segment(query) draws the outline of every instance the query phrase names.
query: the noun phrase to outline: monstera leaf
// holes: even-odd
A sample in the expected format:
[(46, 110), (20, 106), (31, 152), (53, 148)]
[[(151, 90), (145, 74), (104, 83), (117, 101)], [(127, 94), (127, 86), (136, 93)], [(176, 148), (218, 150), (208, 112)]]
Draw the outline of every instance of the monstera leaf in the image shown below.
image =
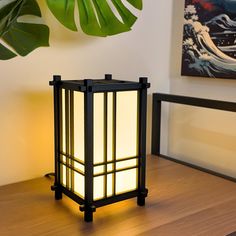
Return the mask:
[(47, 26), (42, 24), (38, 24), (25, 22), (20, 22), (18, 18), (25, 15), (32, 15), (40, 17), (41, 13), (38, 5), (35, 0), (16, 0), (0, 8), (0, 39), (6, 44), (11, 47), (10, 49), (1, 43), (0, 44), (0, 60), (6, 60), (14, 57), (18, 55), (25, 56), (32, 51), (38, 47), (43, 46), (48, 46), (49, 30)]
[[(85, 34), (96, 36), (105, 36), (118, 34), (124, 32), (129, 31), (137, 18), (130, 10), (128, 5), (140, 10), (142, 9), (142, 0), (46, 0), (49, 8), (54, 15), (64, 26), (73, 31), (77, 31), (75, 20), (75, 6), (78, 5), (79, 17), (81, 27)], [(9, 3), (3, 7), (1, 3), (0, 10), (0, 60), (5, 60), (10, 59), (18, 55), (25, 56), (35, 49), (42, 46), (48, 46), (49, 34), (49, 30), (46, 25), (33, 23), (25, 19), (23, 22), (21, 16), (29, 15), (41, 17), (40, 9), (36, 0), (9, 0)]]
[[(84, 32), (89, 35), (100, 36), (104, 36), (118, 34), (124, 32), (129, 31), (134, 23), (136, 21), (137, 17), (133, 15), (129, 9), (123, 4), (122, 0), (109, 0), (110, 4), (109, 5), (108, 0), (77, 0), (80, 22), (81, 27)], [(75, 7), (75, 0), (47, 0), (47, 4), (51, 11), (54, 15), (63, 25), (71, 30), (76, 31), (77, 29), (75, 21), (75, 17), (74, 13)], [(137, 9), (142, 9), (142, 0), (124, 0)], [(115, 10), (119, 15), (121, 17), (116, 17)]]

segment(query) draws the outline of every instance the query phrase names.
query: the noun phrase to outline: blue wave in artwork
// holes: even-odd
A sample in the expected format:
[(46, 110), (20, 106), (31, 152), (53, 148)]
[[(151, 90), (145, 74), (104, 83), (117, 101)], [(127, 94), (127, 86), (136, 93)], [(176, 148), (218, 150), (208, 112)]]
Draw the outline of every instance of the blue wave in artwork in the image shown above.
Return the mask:
[[(212, 77), (217, 77), (236, 78), (236, 59), (232, 58), (221, 51), (213, 42), (209, 33), (209, 27), (202, 25), (199, 21), (187, 20), (185, 21), (184, 30), (183, 52), (182, 75), (184, 71), (184, 74)], [(230, 20), (230, 18), (225, 15), (220, 15), (220, 16), (213, 18), (211, 23), (221, 27), (223, 29), (228, 30), (229, 28), (236, 27), (236, 23)]]
[(219, 49), (224, 52), (236, 52), (236, 45), (233, 45), (229, 46), (220, 46)]
[(229, 16), (225, 14), (221, 14), (213, 18), (209, 21), (205, 23), (211, 30), (211, 31), (215, 32), (224, 31), (236, 31), (236, 21), (231, 20)]

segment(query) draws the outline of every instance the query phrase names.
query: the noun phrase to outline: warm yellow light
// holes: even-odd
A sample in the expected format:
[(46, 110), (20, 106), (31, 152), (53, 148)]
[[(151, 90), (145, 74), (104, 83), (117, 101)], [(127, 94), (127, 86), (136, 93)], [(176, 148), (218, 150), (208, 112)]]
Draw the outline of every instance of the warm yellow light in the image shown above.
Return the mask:
[[(116, 131), (116, 160), (117, 160), (129, 157), (137, 157), (137, 138), (138, 130), (137, 126), (138, 122), (138, 95), (137, 91), (131, 91), (127, 92), (117, 92)], [(107, 196), (112, 196), (114, 193), (114, 183), (113, 179), (116, 174), (116, 186), (115, 188), (116, 194), (122, 193), (133, 190), (137, 188), (137, 168), (135, 168), (137, 164), (137, 158), (116, 163), (116, 169), (114, 170), (115, 164), (107, 164), (107, 172), (133, 167), (133, 169), (112, 174), (107, 174)], [(104, 93), (94, 94), (94, 162), (95, 164), (104, 162), (104, 113)], [(114, 159), (113, 146), (113, 124), (114, 126), (113, 108), (114, 94), (110, 92), (107, 95), (107, 151), (107, 161), (111, 161)], [(94, 192), (94, 199), (96, 200), (104, 197), (104, 187), (105, 175), (103, 176), (94, 178), (94, 189), (97, 193)], [(104, 172), (104, 166), (98, 166), (94, 168), (94, 174), (99, 174)]]
[(114, 168), (114, 164), (108, 164), (107, 166), (107, 170), (108, 172), (113, 170)]
[(104, 176), (97, 176), (99, 177), (94, 177), (94, 197), (93, 195), (94, 200), (98, 200), (99, 199), (104, 198)]
[(64, 163), (66, 163), (66, 158), (63, 154), (61, 157), (61, 158)]
[(80, 161), (84, 162), (84, 94), (80, 92), (74, 92), (74, 154), (75, 158), (79, 159)]
[(137, 164), (137, 159), (132, 159), (130, 160), (120, 161), (116, 163), (116, 168), (117, 170), (129, 167), (135, 167)]
[(66, 166), (65, 165), (61, 165), (62, 171), (62, 181), (61, 179), (63, 186), (66, 186)]
[(107, 177), (107, 196), (109, 197), (113, 195), (113, 182), (114, 174), (108, 174)]
[[(117, 92), (117, 115), (116, 120), (117, 124), (116, 129), (117, 134), (116, 139), (116, 158), (117, 160), (129, 157), (136, 157), (138, 154), (138, 95), (138, 91), (130, 91), (126, 92)], [(115, 190), (116, 194), (119, 194), (137, 189), (137, 181), (138, 169), (134, 168), (129, 170), (121, 171), (116, 173), (116, 183)], [(133, 159), (129, 160), (123, 161), (116, 163), (116, 170), (132, 167), (135, 167), (137, 164), (137, 159)]]
[(137, 174), (138, 172), (136, 167), (135, 169), (133, 169), (122, 171), (116, 173), (116, 184), (115, 188), (116, 190), (116, 194), (120, 194), (125, 192), (130, 191), (137, 189)]
[(100, 163), (104, 162), (104, 93), (98, 93), (94, 94), (94, 164)]
[(104, 172), (104, 165), (102, 165), (94, 167), (94, 174), (100, 174)]
[[(102, 93), (95, 93), (94, 96), (93, 126), (94, 136), (94, 157), (93, 164), (101, 164), (95, 166), (93, 170), (94, 175), (100, 175), (93, 178), (94, 194), (93, 198), (96, 200), (111, 196), (131, 191), (137, 189), (137, 181), (138, 171), (137, 167), (138, 161), (137, 157), (138, 147), (138, 91), (130, 91), (126, 92), (116, 92), (116, 117), (114, 117), (114, 100), (115, 94), (111, 92), (107, 93), (107, 115), (105, 112), (105, 98), (106, 94)], [(61, 179), (62, 185), (70, 189), (79, 196), (84, 199), (85, 195), (85, 178), (81, 173), (85, 173), (84, 160), (84, 94), (80, 92), (74, 92), (73, 116), (74, 138), (68, 141), (74, 140), (74, 149), (70, 155), (74, 156), (74, 158), (80, 162), (72, 161), (69, 157), (66, 161), (66, 155), (61, 157), (62, 162), (72, 167), (72, 169), (62, 164), (61, 169), (62, 178)], [(66, 129), (65, 100), (66, 94), (64, 89), (62, 89), (62, 151), (66, 154)], [(115, 140), (113, 136), (114, 128), (116, 132)], [(105, 147), (105, 135), (107, 138), (107, 144)], [(133, 159), (123, 160), (121, 159), (133, 157)], [(116, 127), (114, 127), (114, 120), (116, 120)], [(107, 159), (105, 160), (105, 154), (107, 154)], [(114, 147), (117, 149), (114, 154)], [(105, 161), (110, 162), (106, 165)], [(122, 170), (126, 168), (130, 168), (127, 170)], [(104, 121), (106, 121), (106, 129)], [(74, 171), (73, 168), (79, 172)], [(106, 175), (105, 170), (108, 172)]]
[(113, 93), (108, 93), (107, 100), (107, 159), (108, 161), (112, 161), (113, 159), (113, 126)]
[[(73, 94), (74, 98), (74, 102), (73, 107), (68, 107), (68, 111), (73, 108), (74, 117), (73, 118), (74, 135), (73, 140), (74, 140), (73, 147), (74, 145), (73, 155), (75, 159), (80, 161), (84, 163), (84, 94), (80, 92), (74, 92)], [(78, 195), (82, 198), (84, 198), (84, 191), (85, 193), (84, 184), (84, 176), (75, 171), (70, 168), (66, 167), (65, 165), (61, 165), (61, 170), (62, 168), (61, 175), (62, 175), (61, 180), (63, 186), (74, 191)], [(69, 146), (67, 151), (66, 148), (66, 102), (66, 94), (65, 89), (62, 89), (62, 109), (61, 114), (62, 118), (62, 122), (61, 126), (62, 130), (62, 152), (68, 155), (70, 152), (70, 156), (72, 154)], [(69, 157), (66, 161), (66, 156), (62, 155), (62, 162), (70, 166), (83, 173), (84, 173), (84, 165), (81, 164), (75, 161), (72, 161)], [(69, 120), (71, 114), (69, 111)], [(68, 129), (70, 136), (72, 135)], [(72, 140), (68, 140), (69, 143)], [(69, 101), (69, 96), (67, 98)], [(69, 105), (72, 106), (72, 104)], [(72, 180), (73, 177), (73, 182)]]
[(118, 92), (117, 95), (117, 124), (116, 129), (117, 133), (116, 140), (116, 158), (118, 159), (122, 159), (128, 157), (133, 157), (137, 156), (137, 136), (138, 132), (137, 128), (138, 120), (137, 112), (138, 108), (138, 95), (137, 91), (130, 91), (128, 92)]
[(85, 184), (84, 186), (85, 180), (84, 176), (76, 172), (74, 172), (74, 192), (80, 196), (80, 197), (84, 198), (85, 188)]
[(85, 172), (84, 165), (81, 164), (77, 162), (74, 162), (74, 168), (82, 172), (83, 174)]
[(62, 89), (62, 152), (65, 153), (66, 153), (66, 137), (65, 128), (66, 130), (65, 123), (66, 118), (65, 111), (65, 89)]

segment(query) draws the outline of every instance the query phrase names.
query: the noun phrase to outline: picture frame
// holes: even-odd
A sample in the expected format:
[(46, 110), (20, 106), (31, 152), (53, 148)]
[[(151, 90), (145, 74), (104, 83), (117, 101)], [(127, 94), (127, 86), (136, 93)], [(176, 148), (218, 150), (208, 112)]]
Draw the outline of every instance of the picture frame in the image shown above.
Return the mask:
[(185, 0), (183, 36), (182, 49), (182, 62), (181, 75), (186, 76), (196, 76), (214, 78), (219, 78), (236, 79), (236, 1), (224, 0)]

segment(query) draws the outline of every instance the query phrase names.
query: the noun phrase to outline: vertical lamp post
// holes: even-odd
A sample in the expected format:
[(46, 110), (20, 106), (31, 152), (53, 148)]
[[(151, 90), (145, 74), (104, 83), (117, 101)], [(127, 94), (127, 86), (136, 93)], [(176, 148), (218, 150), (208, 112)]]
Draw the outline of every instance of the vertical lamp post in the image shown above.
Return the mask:
[(105, 75), (105, 79), (99, 80), (61, 80), (61, 76), (54, 76), (50, 83), (54, 89), (55, 160), (55, 182), (51, 189), (55, 191), (55, 199), (60, 200), (63, 193), (75, 201), (80, 204), (80, 210), (84, 212), (84, 220), (88, 222), (93, 220), (93, 213), (98, 207), (137, 196), (137, 203), (141, 206), (145, 205), (145, 199), (147, 192), (145, 185), (146, 153), (146, 121), (147, 99), (147, 90), (150, 86), (146, 78), (141, 78), (136, 82), (113, 80), (111, 75)]

